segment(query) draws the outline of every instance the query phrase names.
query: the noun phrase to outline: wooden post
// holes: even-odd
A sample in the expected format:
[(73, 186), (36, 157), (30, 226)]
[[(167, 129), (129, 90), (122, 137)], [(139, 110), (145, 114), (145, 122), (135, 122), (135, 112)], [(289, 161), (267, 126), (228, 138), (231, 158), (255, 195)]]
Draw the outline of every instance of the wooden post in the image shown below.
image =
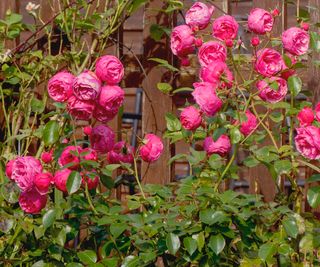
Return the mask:
[[(154, 62), (147, 60), (152, 57), (156, 57), (167, 60), (171, 63), (171, 55), (170, 48), (168, 44), (168, 40), (162, 40), (157, 42), (150, 38), (150, 27), (152, 24), (163, 25), (167, 27), (172, 24), (168, 15), (160, 11), (165, 3), (163, 1), (153, 0), (145, 7), (143, 37), (144, 35), (144, 46), (143, 65), (148, 75), (143, 81), (142, 86), (144, 90), (143, 106), (142, 111), (143, 116), (142, 121), (142, 129), (144, 134), (149, 133), (153, 133), (160, 136), (166, 131), (165, 113), (172, 111), (172, 101), (171, 97), (165, 95), (157, 89), (157, 83), (165, 80), (166, 69), (160, 68)], [(143, 183), (154, 183), (165, 184), (171, 182), (170, 168), (167, 164), (170, 157), (170, 145), (168, 140), (164, 139), (164, 152), (158, 161), (154, 163), (149, 164), (142, 162), (141, 175), (143, 179)]]

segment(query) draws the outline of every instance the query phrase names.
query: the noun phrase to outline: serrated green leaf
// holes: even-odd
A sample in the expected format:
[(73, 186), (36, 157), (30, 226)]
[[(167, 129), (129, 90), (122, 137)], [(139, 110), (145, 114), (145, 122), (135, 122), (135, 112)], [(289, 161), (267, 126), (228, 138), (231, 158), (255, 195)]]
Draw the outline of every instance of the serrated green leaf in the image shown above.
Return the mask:
[(76, 192), (80, 188), (82, 180), (80, 173), (75, 171), (72, 171), (69, 176), (66, 185), (67, 189), (69, 194), (72, 194)]

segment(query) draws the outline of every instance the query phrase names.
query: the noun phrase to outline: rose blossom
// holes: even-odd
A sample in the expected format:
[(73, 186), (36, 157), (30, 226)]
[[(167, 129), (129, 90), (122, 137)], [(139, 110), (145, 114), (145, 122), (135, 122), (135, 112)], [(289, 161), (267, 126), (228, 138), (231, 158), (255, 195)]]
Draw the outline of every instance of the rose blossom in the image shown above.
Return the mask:
[(314, 119), (314, 115), (313, 110), (309, 107), (305, 107), (298, 113), (297, 118), (299, 120), (300, 126), (304, 127), (309, 126), (313, 123)]
[(106, 55), (99, 58), (96, 63), (95, 70), (96, 74), (101, 81), (105, 82), (110, 85), (114, 85), (119, 83), (122, 79), (124, 75), (124, 68), (121, 62), (117, 57), (110, 55)]
[(119, 141), (121, 142), (116, 143), (110, 152), (108, 152), (107, 157), (108, 162), (111, 164), (117, 164), (121, 162), (126, 163), (133, 163), (134, 159), (133, 160), (134, 148), (128, 144), (124, 141)]
[(230, 39), (234, 40), (236, 37), (238, 33), (238, 29), (239, 25), (233, 17), (229, 15), (225, 15), (216, 19), (213, 23), (213, 31), (212, 35), (218, 39), (224, 41), (228, 39)]
[(260, 40), (259, 37), (255, 36), (251, 38), (251, 45), (254, 47), (258, 46), (260, 44)]
[(54, 181), (53, 177), (51, 173), (40, 173), (35, 176), (34, 181), (35, 187), (39, 194), (43, 195), (47, 194), (50, 186)]
[(73, 91), (75, 96), (80, 100), (88, 101), (89, 100), (95, 100), (99, 94), (101, 89), (101, 82), (96, 75), (96, 74), (90, 71), (86, 70), (80, 74), (74, 79), (73, 86)]
[(294, 55), (300, 56), (306, 53), (308, 49), (309, 45), (309, 33), (300, 28), (296, 27), (292, 27), (282, 33), (282, 41), (284, 49)]
[(13, 169), (12, 170), (13, 164), (15, 160), (13, 159), (14, 160), (9, 160), (6, 165), (5, 171), (6, 175), (9, 179), (12, 179), (12, 175)]
[[(262, 80), (258, 81), (256, 85), (258, 90), (260, 91), (259, 94), (260, 98), (265, 101), (272, 103), (275, 103), (280, 101), (285, 98), (286, 95), (288, 90), (287, 86), (287, 82), (283, 79), (278, 77), (273, 77), (269, 79), (269, 84), (266, 80)], [(277, 89), (273, 88), (270, 87), (270, 84), (273, 84), (276, 83), (278, 87)]]
[(32, 189), (34, 185), (34, 177), (38, 174), (42, 172), (42, 166), (39, 160), (31, 156), (25, 156), (23, 157), (19, 157), (15, 159), (13, 164), (12, 167), (12, 173), (11, 177), (22, 191), (28, 191)]
[(259, 8), (255, 8), (250, 11), (249, 17), (248, 15), (248, 26), (249, 30), (257, 34), (264, 34), (268, 32), (271, 32), (273, 25), (274, 20), (273, 17), (271, 13), (263, 9)]
[(204, 82), (208, 82), (213, 84), (216, 85), (216, 84), (222, 87), (228, 87), (228, 88), (232, 87), (233, 80), (233, 76), (227, 65), (224, 62), (220, 61), (216, 61), (212, 62), (208, 65), (201, 68), (200, 73), (200, 79)]
[(215, 8), (214, 7), (210, 5), (209, 8), (206, 4), (199, 2), (195, 2), (192, 6), (186, 13), (185, 18), (186, 24), (192, 28), (196, 28), (201, 30), (207, 27), (210, 22), (210, 19)]
[(99, 121), (105, 123), (111, 120), (118, 114), (118, 110), (116, 109), (112, 110), (108, 110), (104, 107), (103, 107), (98, 104), (97, 103), (93, 111), (93, 117)]
[(67, 146), (63, 151), (58, 160), (58, 164), (62, 167), (68, 164), (68, 168), (73, 170), (78, 168), (79, 163), (80, 161), (79, 156), (80, 158), (80, 153), (82, 152), (82, 148), (78, 146)]
[(320, 102), (316, 105), (315, 110), (316, 113), (315, 118), (318, 119), (316, 120), (320, 122)]
[(201, 66), (206, 66), (214, 61), (220, 61), (225, 62), (227, 57), (227, 52), (225, 46), (220, 43), (221, 42), (214, 41), (210, 41), (205, 43), (204, 43), (199, 50), (198, 57)]
[(189, 106), (189, 107), (184, 108), (180, 116), (180, 121), (183, 127), (188, 130), (192, 130), (191, 131), (196, 129), (201, 125), (202, 119), (201, 115), (199, 110), (193, 106)]
[(157, 136), (153, 134), (146, 134), (143, 141), (143, 145), (140, 147), (139, 152), (140, 155), (143, 161), (144, 160), (146, 162), (153, 162), (157, 160), (161, 155), (163, 151), (164, 147), (162, 142), (160, 138)]
[(98, 174), (97, 176), (97, 172), (94, 170), (90, 171), (86, 171), (81, 173), (82, 179), (82, 184), (85, 188), (86, 183), (88, 187), (88, 190), (92, 190), (97, 188), (98, 185), (100, 180)]
[(53, 151), (47, 152), (48, 151), (44, 151), (41, 155), (41, 159), (43, 162), (48, 164), (48, 163), (52, 162), (53, 158)]
[(90, 101), (86, 101), (77, 99), (75, 96), (71, 96), (68, 101), (67, 109), (70, 114), (77, 119), (84, 120), (89, 120), (95, 107), (94, 102)]
[(102, 87), (101, 92), (99, 98), (99, 105), (103, 107), (107, 110), (112, 112), (113, 111), (118, 110), (123, 103), (124, 99), (124, 90), (123, 90), (118, 86), (109, 86), (107, 85)]
[(205, 114), (209, 116), (213, 116), (217, 111), (219, 111), (223, 104), (221, 100), (216, 94), (215, 89), (212, 84), (205, 82), (198, 82), (193, 84), (193, 85), (195, 89), (192, 94), (196, 102), (200, 107), (200, 108)]
[(96, 150), (98, 152), (102, 153), (106, 153), (110, 151), (113, 148), (114, 144), (115, 135), (111, 128), (107, 126), (103, 125), (99, 125), (94, 127), (90, 136), (90, 141), (92, 149)]
[(70, 96), (71, 96), (73, 91), (72, 88), (73, 82), (75, 77), (70, 73), (66, 71), (62, 71), (54, 75), (48, 82), (48, 93), (51, 98), (55, 101), (59, 102), (63, 102), (67, 101)]
[(31, 191), (23, 192), (20, 195), (19, 200), (19, 204), (21, 208), (24, 212), (32, 214), (36, 214), (40, 212), (46, 205), (47, 199), (47, 195), (43, 195), (39, 194), (37, 190), (33, 189)]
[(250, 134), (256, 128), (257, 124), (257, 119), (255, 115), (250, 112), (252, 111), (247, 110), (245, 113), (246, 120), (241, 122), (240, 128), (240, 132), (244, 135), (246, 136)]
[(90, 148), (86, 148), (82, 149), (82, 151), (80, 155), (81, 159), (95, 161), (98, 159), (98, 156), (96, 151)]
[(203, 145), (204, 149), (208, 155), (217, 154), (218, 154), (223, 157), (224, 156), (226, 156), (229, 152), (231, 148), (231, 144), (230, 140), (228, 136), (223, 134), (215, 141), (214, 141), (212, 137), (206, 137)]
[(257, 53), (257, 59), (255, 63), (255, 68), (257, 72), (264, 76), (269, 77), (273, 76), (280, 72), (283, 68), (284, 64), (282, 57), (280, 53), (273, 49), (267, 48), (260, 50)]
[(295, 142), (297, 150), (305, 157), (312, 160), (320, 158), (320, 129), (314, 126), (306, 126), (308, 127), (297, 128), (297, 134), (295, 138)]
[(67, 188), (66, 186), (68, 178), (72, 171), (69, 169), (63, 169), (56, 172), (54, 178), (54, 183), (57, 189), (63, 192), (67, 193)]
[(171, 45), (170, 43), (171, 49), (173, 54), (181, 58), (184, 58), (188, 55), (194, 52), (195, 47), (194, 46), (194, 42), (195, 40), (193, 32), (188, 25), (181, 25), (174, 28), (171, 33), (171, 41), (170, 39)]

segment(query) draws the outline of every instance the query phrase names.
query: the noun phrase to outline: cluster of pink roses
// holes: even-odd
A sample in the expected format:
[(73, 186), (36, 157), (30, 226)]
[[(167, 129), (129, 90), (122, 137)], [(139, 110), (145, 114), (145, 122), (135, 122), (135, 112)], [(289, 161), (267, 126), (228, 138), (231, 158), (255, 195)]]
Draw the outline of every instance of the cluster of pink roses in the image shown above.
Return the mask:
[(118, 111), (124, 100), (124, 92), (117, 84), (122, 80), (124, 73), (123, 65), (117, 57), (110, 55), (106, 55), (99, 58), (96, 63), (95, 72), (87, 70), (83, 72), (76, 77), (72, 74), (66, 71), (59, 72), (50, 79), (48, 83), (48, 93), (51, 98), (58, 102), (67, 102), (67, 110), (75, 119), (88, 120), (92, 117), (101, 122), (107, 122), (114, 118)]

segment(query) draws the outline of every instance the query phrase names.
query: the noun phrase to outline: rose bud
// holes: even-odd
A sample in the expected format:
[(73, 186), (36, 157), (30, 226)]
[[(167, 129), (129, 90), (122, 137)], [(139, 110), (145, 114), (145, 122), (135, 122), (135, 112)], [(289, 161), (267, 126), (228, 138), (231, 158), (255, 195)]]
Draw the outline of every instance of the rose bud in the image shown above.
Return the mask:
[(49, 80), (48, 85), (48, 93), (51, 98), (55, 101), (60, 102), (66, 102), (73, 93), (73, 88), (72, 90), (73, 82), (75, 77), (70, 73), (66, 71), (63, 71), (56, 74)]
[(233, 40), (229, 39), (225, 40), (225, 43), (227, 47), (232, 48), (233, 46)]
[(255, 36), (251, 38), (251, 45), (254, 47), (258, 46), (260, 44), (260, 40), (259, 37)]
[(180, 121), (183, 127), (188, 130), (192, 131), (197, 129), (201, 124), (202, 120), (201, 114), (199, 110), (193, 106), (189, 106), (189, 107), (184, 108), (180, 116)]
[(262, 75), (268, 77), (274, 76), (280, 72), (283, 68), (284, 64), (285, 65), (281, 55), (278, 51), (268, 48), (264, 48), (266, 49), (259, 50), (257, 53), (257, 59), (255, 63), (255, 70)]
[(121, 62), (117, 57), (110, 55), (106, 55), (101, 57), (97, 60), (95, 69), (96, 73), (96, 74), (101, 81), (105, 82), (110, 85), (114, 85), (120, 83), (124, 75), (124, 68)]
[(254, 131), (257, 125), (257, 119), (255, 115), (253, 114), (248, 110), (245, 113), (246, 120), (241, 122), (240, 128), (240, 132), (245, 136), (247, 136), (252, 133), (253, 129)]
[(206, 28), (210, 22), (210, 20), (215, 8), (212, 6), (207, 6), (206, 4), (199, 2), (195, 2), (192, 6), (186, 13), (185, 17), (186, 23), (189, 27), (194, 28), (196, 28), (201, 30)]
[(129, 164), (133, 163), (134, 159), (133, 156), (134, 152), (134, 148), (128, 144), (124, 141), (119, 141), (121, 142), (116, 143), (113, 148), (107, 155), (107, 159), (110, 164), (118, 164), (122, 162), (123, 163), (129, 163)]
[(319, 159), (320, 157), (320, 129), (314, 126), (309, 126), (305, 127), (299, 128), (296, 129), (297, 133), (295, 140), (296, 147), (299, 153), (303, 155), (304, 157), (312, 160)]
[(98, 185), (100, 180), (98, 174), (97, 176), (97, 172), (94, 170), (90, 171), (86, 171), (81, 173), (82, 179), (82, 184), (84, 188), (87, 183), (88, 189), (88, 190), (92, 190), (97, 188)]
[(15, 159), (13, 164), (12, 167), (12, 172), (11, 179), (15, 181), (18, 186), (21, 190), (22, 191), (29, 191), (33, 188), (34, 184), (34, 178), (37, 174), (42, 173), (43, 168), (39, 160), (31, 156), (26, 156), (22, 157), (19, 157)]
[(6, 176), (10, 179), (13, 180), (11, 176), (12, 176), (13, 168), (12, 170), (13, 164), (15, 160), (13, 159), (14, 160), (9, 160), (6, 165), (5, 172)]
[(47, 164), (52, 162), (53, 158), (53, 151), (47, 152), (46, 151), (42, 153), (41, 155), (41, 159), (44, 163), (48, 163)]
[(80, 160), (79, 158), (82, 151), (82, 148), (79, 146), (67, 146), (63, 151), (61, 154), (59, 160), (58, 158), (58, 163), (60, 166), (61, 167), (65, 167), (63, 166), (68, 165), (67, 169), (68, 168), (74, 170), (78, 168)]
[(184, 57), (186, 58), (181, 58), (181, 66), (187, 67), (190, 66), (190, 61), (188, 57)]
[(272, 13), (273, 16), (276, 17), (280, 15), (280, 12), (277, 8), (273, 10)]
[(74, 80), (73, 85), (73, 91), (75, 96), (80, 100), (86, 101), (91, 100), (95, 100), (98, 96), (100, 92), (101, 88), (101, 82), (98, 78), (95, 73), (92, 72), (87, 70), (78, 75)]
[(201, 38), (197, 38), (195, 41), (195, 46), (197, 47), (201, 47), (203, 43), (202, 39)]
[(213, 31), (212, 35), (216, 38), (222, 41), (224, 41), (229, 39), (233, 40), (237, 37), (239, 25), (233, 17), (229, 15), (225, 15), (216, 19), (213, 23)]
[(313, 110), (309, 107), (305, 107), (298, 113), (297, 118), (300, 124), (300, 126), (304, 127), (309, 126), (313, 123), (314, 119), (314, 115)]
[(111, 86), (107, 85), (102, 87), (98, 102), (101, 107), (104, 107), (104, 109), (109, 111), (118, 110), (123, 103), (124, 99), (124, 91), (118, 86)]
[(194, 39), (194, 34), (190, 27), (186, 25), (181, 25), (174, 28), (171, 33), (171, 38), (170, 42), (171, 49), (173, 54), (181, 58), (186, 58), (189, 54), (193, 53), (195, 49), (194, 45), (195, 37)]
[(271, 13), (263, 9), (259, 8), (256, 8), (252, 9), (248, 17), (248, 27), (251, 32), (258, 34), (266, 34), (267, 32), (271, 32), (273, 27), (274, 19)]
[(38, 193), (38, 191), (33, 188), (31, 191), (23, 192), (20, 195), (19, 200), (19, 204), (21, 208), (24, 212), (32, 214), (36, 214), (40, 212), (46, 205), (47, 199), (47, 195), (42, 195)]
[(87, 126), (83, 127), (83, 133), (88, 136), (90, 135), (92, 131), (92, 127), (90, 126)]
[[(272, 77), (269, 84), (264, 80), (258, 81), (256, 85), (258, 90), (259, 90), (259, 97), (263, 100), (271, 103), (275, 103), (280, 101), (284, 99), (286, 95), (288, 90), (287, 86), (287, 82), (283, 79), (278, 77)], [(276, 83), (278, 88), (276, 89), (270, 87), (270, 83)]]
[(157, 136), (153, 134), (146, 134), (143, 141), (143, 145), (140, 147), (139, 152), (141, 158), (146, 162), (151, 162), (149, 163), (156, 161), (161, 155), (163, 151), (164, 147), (162, 142), (160, 138)]
[(68, 178), (72, 171), (69, 169), (63, 169), (56, 172), (54, 178), (54, 183), (57, 189), (63, 192), (67, 193), (68, 191), (66, 186)]
[(214, 61), (208, 65), (201, 68), (200, 71), (200, 79), (204, 82), (208, 82), (218, 86), (224, 88), (224, 87), (231, 88), (233, 83), (233, 76), (231, 72), (225, 62), (219, 61)]
[(118, 113), (118, 109), (110, 110), (103, 107), (98, 104), (96, 104), (94, 109), (93, 112), (93, 117), (99, 121), (105, 123), (111, 121)]
[(207, 116), (212, 116), (217, 112), (219, 111), (223, 104), (221, 100), (216, 94), (215, 89), (212, 84), (205, 82), (197, 82), (199, 83), (194, 83), (193, 85), (195, 89), (192, 94), (193, 97), (200, 108)]
[(285, 50), (294, 55), (295, 55), (299, 56), (304, 54), (308, 51), (309, 45), (309, 36), (308, 32), (305, 31), (300, 28), (296, 27), (292, 27), (282, 33), (282, 43)]
[(309, 23), (302, 22), (301, 24), (301, 28), (306, 31), (309, 31), (310, 26)]
[(225, 62), (227, 57), (227, 52), (225, 46), (219, 42), (215, 41), (210, 41), (205, 43), (204, 43), (199, 50), (198, 57), (201, 66), (206, 66), (213, 62), (218, 61), (220, 61)]
[(62, 144), (68, 144), (69, 142), (70, 141), (66, 138), (65, 137), (62, 141)]
[(93, 101), (86, 101), (77, 99), (75, 96), (71, 96), (68, 101), (67, 109), (70, 114), (75, 118), (81, 120), (88, 120), (90, 119), (95, 106)]
[(113, 149), (115, 137), (115, 135), (111, 128), (107, 126), (103, 125), (99, 125), (94, 127), (90, 136), (90, 141), (92, 149), (93, 149), (100, 153), (106, 153)]
[(223, 134), (215, 141), (214, 141), (212, 137), (207, 137), (205, 138), (203, 146), (204, 146), (204, 149), (209, 156), (213, 154), (218, 154), (223, 157), (227, 155), (231, 149), (231, 144), (230, 140), (228, 136)]
[(35, 176), (34, 181), (35, 187), (39, 193), (39, 194), (44, 195), (48, 193), (49, 188), (52, 183), (54, 183), (54, 179), (51, 173), (40, 173)]

